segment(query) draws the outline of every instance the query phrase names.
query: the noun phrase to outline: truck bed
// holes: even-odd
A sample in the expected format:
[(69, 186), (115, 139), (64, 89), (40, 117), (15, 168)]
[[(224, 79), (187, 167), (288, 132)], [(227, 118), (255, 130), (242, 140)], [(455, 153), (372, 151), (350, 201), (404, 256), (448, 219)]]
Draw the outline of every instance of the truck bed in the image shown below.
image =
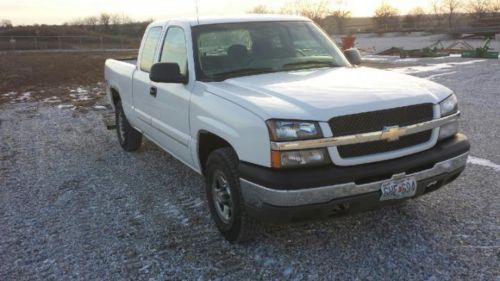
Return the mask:
[[(132, 105), (133, 76), (136, 69), (137, 62), (137, 58), (125, 58), (123, 59), (110, 59), (106, 60), (105, 65), (105, 79), (108, 84), (108, 89), (113, 88), (119, 92), (123, 105)], [(107, 93), (111, 104), (113, 99), (112, 93), (108, 90)]]
[(133, 58), (129, 58), (115, 59), (118, 61), (122, 61), (120, 62), (131, 64), (135, 66), (136, 64), (137, 66), (137, 58), (135, 57)]

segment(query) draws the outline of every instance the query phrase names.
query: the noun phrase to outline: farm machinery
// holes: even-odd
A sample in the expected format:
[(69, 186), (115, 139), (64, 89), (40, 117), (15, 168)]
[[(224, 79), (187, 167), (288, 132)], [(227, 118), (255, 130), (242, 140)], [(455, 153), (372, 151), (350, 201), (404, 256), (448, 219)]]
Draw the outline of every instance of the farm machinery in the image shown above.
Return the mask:
[(494, 49), (490, 47), (491, 41), (491, 39), (487, 39), (483, 46), (474, 50), (470, 51), (466, 51), (462, 53), (462, 57), (465, 58), (483, 58), (494, 59), (498, 59), (500, 53), (496, 51), (494, 51)]
[(487, 39), (481, 48), (475, 48), (466, 41), (457, 41), (445, 47), (441, 39), (427, 47), (420, 49), (405, 50), (404, 48), (398, 48), (394, 47), (379, 53), (379, 55), (398, 55), (402, 58), (422, 58), (445, 57), (451, 54), (461, 54), (463, 58), (490, 58), (495, 59), (499, 57), (499, 52), (494, 51), (494, 49), (490, 47), (491, 39)]

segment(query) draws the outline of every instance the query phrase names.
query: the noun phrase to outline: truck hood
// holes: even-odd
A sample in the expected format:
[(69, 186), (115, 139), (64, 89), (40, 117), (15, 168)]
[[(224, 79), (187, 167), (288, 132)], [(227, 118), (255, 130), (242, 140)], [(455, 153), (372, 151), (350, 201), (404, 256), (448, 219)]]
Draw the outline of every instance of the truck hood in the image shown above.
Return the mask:
[(326, 121), (336, 116), (386, 109), (424, 103), (438, 103), (450, 95), (452, 91), (445, 87), (430, 81), (398, 73), (368, 68), (346, 68), (335, 68), (282, 72), (234, 78), (219, 82), (206, 83), (206, 90), (231, 101), (255, 113), (265, 120), (274, 118), (279, 119), (292, 119)]

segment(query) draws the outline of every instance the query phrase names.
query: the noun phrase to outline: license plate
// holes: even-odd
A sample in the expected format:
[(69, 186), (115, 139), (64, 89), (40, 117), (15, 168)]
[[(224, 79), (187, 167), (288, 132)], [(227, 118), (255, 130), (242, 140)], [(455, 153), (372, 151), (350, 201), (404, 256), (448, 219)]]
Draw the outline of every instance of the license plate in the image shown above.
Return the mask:
[(417, 189), (417, 181), (413, 178), (407, 178), (399, 180), (395, 180), (381, 184), (381, 189), (382, 195), (379, 201), (394, 200), (415, 196)]

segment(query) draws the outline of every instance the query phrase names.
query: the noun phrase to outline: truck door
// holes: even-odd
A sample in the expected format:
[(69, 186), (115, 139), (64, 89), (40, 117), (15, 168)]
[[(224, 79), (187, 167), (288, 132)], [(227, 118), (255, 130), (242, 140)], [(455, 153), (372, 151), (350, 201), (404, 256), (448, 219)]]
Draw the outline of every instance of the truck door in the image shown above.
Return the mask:
[[(152, 125), (157, 132), (154, 138), (162, 147), (181, 160), (190, 165), (192, 164), (192, 159), (189, 147), (190, 139), (189, 121), (190, 85), (186, 85), (181, 83), (157, 83), (151, 82), (152, 90), (156, 92), (156, 97), (151, 111), (152, 119)], [(186, 35), (184, 29), (178, 26), (170, 26), (167, 31), (160, 49), (159, 62), (178, 63), (182, 75), (187, 75), (188, 71), (188, 66), (186, 40)]]
[(145, 37), (139, 58), (137, 71), (134, 72), (133, 83), (133, 96), (134, 108), (138, 119), (150, 126), (152, 122), (151, 117), (152, 108), (151, 107), (154, 103), (155, 97), (150, 95), (150, 91), (151, 85), (149, 77), (149, 73), (155, 59), (156, 50), (160, 40), (163, 27), (159, 26), (150, 28)]

